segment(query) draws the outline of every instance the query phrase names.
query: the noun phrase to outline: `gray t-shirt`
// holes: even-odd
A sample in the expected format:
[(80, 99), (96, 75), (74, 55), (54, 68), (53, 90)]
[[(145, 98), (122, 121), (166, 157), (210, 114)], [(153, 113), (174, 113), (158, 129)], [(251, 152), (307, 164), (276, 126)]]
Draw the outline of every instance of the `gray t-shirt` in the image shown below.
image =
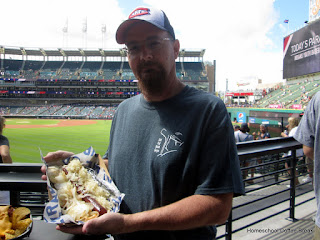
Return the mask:
[[(209, 195), (219, 194), (232, 192), (236, 194), (243, 194), (244, 190), (234, 138), (232, 125), (224, 103), (213, 95), (186, 86), (180, 94), (163, 102), (151, 103), (146, 101), (142, 94), (120, 103), (112, 123), (108, 153), (110, 175), (120, 191), (126, 194), (121, 207), (121, 213), (135, 213), (167, 205), (194, 194)], [(162, 239), (213, 239), (215, 227), (204, 227), (195, 230), (169, 232), (163, 231), (128, 234), (122, 239), (147, 239), (146, 236), (153, 240), (157, 236)]]
[(320, 91), (313, 96), (306, 109), (298, 127), (298, 128), (293, 137), (302, 144), (310, 147), (314, 148), (314, 186), (315, 194), (317, 202), (317, 208), (316, 225), (320, 228), (320, 116), (319, 112), (320, 108)]

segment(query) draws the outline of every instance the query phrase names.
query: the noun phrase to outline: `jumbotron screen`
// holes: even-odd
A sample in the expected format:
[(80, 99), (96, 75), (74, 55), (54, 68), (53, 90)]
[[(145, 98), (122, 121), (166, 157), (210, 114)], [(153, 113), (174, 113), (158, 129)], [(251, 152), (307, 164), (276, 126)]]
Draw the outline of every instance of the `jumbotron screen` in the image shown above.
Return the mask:
[(284, 79), (320, 72), (320, 20), (318, 20), (313, 22), (301, 29), (284, 38), (284, 44), (283, 75)]

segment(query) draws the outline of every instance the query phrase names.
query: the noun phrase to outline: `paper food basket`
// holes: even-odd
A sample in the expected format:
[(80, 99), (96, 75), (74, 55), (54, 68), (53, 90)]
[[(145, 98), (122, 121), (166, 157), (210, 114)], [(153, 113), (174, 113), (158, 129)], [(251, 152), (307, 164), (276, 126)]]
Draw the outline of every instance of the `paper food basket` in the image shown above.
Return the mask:
[[(66, 159), (48, 163), (44, 161), (42, 154), (41, 155), (42, 160), (46, 165), (48, 170), (48, 166), (59, 166), (66, 165), (75, 158), (80, 160), (81, 164), (86, 168), (90, 169), (93, 173), (102, 186), (107, 189), (111, 196), (109, 200), (112, 205), (111, 212), (119, 212), (120, 205), (124, 197), (124, 194), (120, 192), (112, 180), (107, 168), (103, 160), (99, 154), (96, 154), (93, 148), (89, 147), (87, 150), (81, 153), (73, 155)], [(48, 177), (47, 179), (47, 183), (50, 201), (46, 204), (43, 215), (44, 221), (49, 223), (62, 224), (75, 224), (80, 225), (84, 223), (80, 221), (76, 221), (69, 215), (63, 215), (58, 201), (57, 190), (53, 186)]]

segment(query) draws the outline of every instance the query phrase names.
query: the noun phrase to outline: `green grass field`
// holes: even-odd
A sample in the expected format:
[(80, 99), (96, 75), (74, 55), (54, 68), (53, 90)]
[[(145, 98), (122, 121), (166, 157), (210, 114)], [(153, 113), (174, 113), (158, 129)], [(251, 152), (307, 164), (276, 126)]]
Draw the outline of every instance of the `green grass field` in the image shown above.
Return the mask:
[(55, 124), (59, 122), (59, 120), (26, 119), (7, 119), (6, 124), (7, 128), (5, 128), (3, 134), (9, 139), (10, 145), (10, 151), (13, 162), (41, 163), (40, 148), (43, 154), (43, 155), (58, 150), (65, 150), (77, 153), (82, 152), (91, 146), (92, 146), (97, 153), (103, 155), (107, 149), (109, 142), (109, 136), (111, 124), (111, 120), (96, 120), (96, 124), (77, 126), (34, 128), (9, 128), (10, 125), (42, 125)]

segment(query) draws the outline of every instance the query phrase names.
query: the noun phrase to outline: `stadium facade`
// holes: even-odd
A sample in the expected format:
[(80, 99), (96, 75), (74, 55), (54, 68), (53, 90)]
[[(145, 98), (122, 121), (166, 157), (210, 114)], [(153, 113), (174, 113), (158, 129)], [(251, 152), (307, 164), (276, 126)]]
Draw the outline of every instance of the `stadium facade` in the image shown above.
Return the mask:
[[(16, 107), (36, 107), (47, 106), (65, 105), (102, 106), (115, 107), (122, 101), (140, 93), (137, 82), (129, 66), (125, 51), (121, 49), (117, 50), (110, 50), (98, 49), (94, 50), (78, 49), (35, 49), (19, 47), (10, 47), (0, 46), (0, 106), (2, 109)], [(214, 79), (208, 80), (208, 76), (203, 60), (205, 50), (195, 51), (189, 51), (182, 49), (176, 62), (177, 76), (181, 81), (189, 85), (205, 91), (212, 92), (214, 88)], [(209, 78), (213, 78), (214, 75), (209, 74)], [(15, 112), (19, 115), (15, 109), (9, 113)], [(8, 111), (5, 111), (4, 115), (8, 115)], [(37, 112), (37, 116), (44, 116)], [(48, 111), (45, 111), (48, 118)]]

